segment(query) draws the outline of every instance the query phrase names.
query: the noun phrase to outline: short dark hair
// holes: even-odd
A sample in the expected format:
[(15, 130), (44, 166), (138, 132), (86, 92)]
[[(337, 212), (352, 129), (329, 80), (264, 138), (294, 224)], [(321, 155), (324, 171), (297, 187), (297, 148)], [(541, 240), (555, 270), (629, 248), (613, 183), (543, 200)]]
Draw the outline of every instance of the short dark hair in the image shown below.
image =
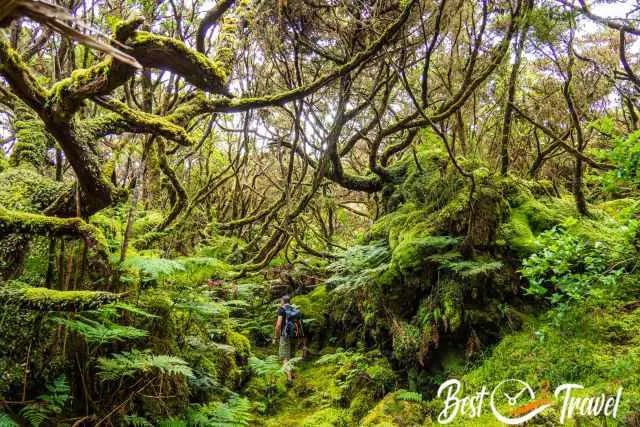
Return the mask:
[(283, 295), (281, 298), (282, 303), (287, 304), (290, 302), (290, 296), (288, 295)]

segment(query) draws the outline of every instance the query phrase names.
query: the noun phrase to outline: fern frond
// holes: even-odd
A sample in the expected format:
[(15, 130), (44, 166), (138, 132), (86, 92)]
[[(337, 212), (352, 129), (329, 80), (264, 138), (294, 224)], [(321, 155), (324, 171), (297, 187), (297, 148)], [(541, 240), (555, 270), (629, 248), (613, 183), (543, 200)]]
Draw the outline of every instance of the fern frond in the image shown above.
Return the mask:
[(457, 273), (461, 276), (466, 277), (481, 275), (489, 275), (499, 270), (503, 267), (503, 263), (500, 261), (473, 261), (466, 260), (462, 261), (450, 262), (443, 263), (443, 266)]
[(23, 417), (34, 427), (38, 427), (53, 415), (61, 413), (64, 406), (70, 397), (70, 389), (64, 376), (60, 376), (51, 384), (47, 385), (47, 393), (37, 397), (35, 402), (27, 405), (20, 412)]
[(251, 356), (248, 361), (249, 366), (257, 375), (261, 376), (274, 375), (280, 372), (281, 365), (276, 355), (272, 355), (262, 359), (258, 358), (254, 356)]
[(423, 401), (423, 397), (421, 393), (414, 392), (403, 390), (398, 390), (400, 391), (396, 392), (394, 396), (396, 400), (418, 402), (418, 403)]
[(153, 423), (152, 425), (146, 418), (135, 415), (129, 415), (125, 417), (125, 420), (129, 426), (136, 427), (153, 427)]
[(194, 378), (193, 371), (183, 359), (174, 356), (166, 355), (154, 355), (147, 351), (141, 352), (137, 350), (133, 350), (130, 352), (125, 352), (113, 355), (111, 358), (102, 357), (98, 359), (99, 376), (104, 380), (116, 380), (125, 377), (132, 377), (140, 372), (145, 373), (153, 370), (157, 370), (165, 374), (174, 375), (182, 375), (188, 378)]
[(114, 303), (107, 306), (103, 307), (103, 309), (109, 308), (113, 308), (128, 312), (137, 315), (148, 318), (158, 318), (159, 316), (150, 313), (138, 307), (128, 303), (121, 301)]
[(189, 424), (194, 426), (221, 427), (244, 427), (250, 425), (251, 418), (251, 405), (248, 399), (234, 396), (226, 403), (214, 402), (196, 407), (197, 409), (188, 412)]
[(185, 420), (174, 418), (166, 418), (168, 419), (159, 420), (157, 424), (158, 427), (187, 427), (190, 425)]
[(147, 335), (147, 331), (128, 326), (125, 326), (112, 323), (102, 323), (80, 316), (79, 316), (75, 319), (69, 319), (57, 317), (52, 319), (57, 323), (60, 324), (73, 331), (83, 336), (86, 341), (90, 343), (103, 344), (118, 341), (143, 337)]
[(122, 266), (130, 270), (136, 271), (140, 273), (146, 274), (154, 278), (160, 278), (158, 277), (168, 276), (177, 272), (181, 272), (185, 270), (183, 263), (179, 261), (170, 259), (150, 257), (140, 256), (127, 257)]
[(14, 421), (6, 414), (4, 413), (0, 413), (0, 427), (18, 427), (19, 425)]
[(229, 309), (222, 304), (213, 302), (203, 303), (205, 302), (186, 302), (184, 303), (177, 303), (174, 307), (175, 309), (187, 311), (197, 315), (209, 317), (215, 316), (224, 317), (229, 314)]

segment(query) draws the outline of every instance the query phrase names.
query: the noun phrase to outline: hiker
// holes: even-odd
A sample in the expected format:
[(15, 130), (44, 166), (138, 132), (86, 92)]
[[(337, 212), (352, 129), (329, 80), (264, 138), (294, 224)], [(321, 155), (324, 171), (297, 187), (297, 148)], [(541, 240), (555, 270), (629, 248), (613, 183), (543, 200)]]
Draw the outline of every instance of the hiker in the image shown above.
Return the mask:
[(304, 335), (302, 324), (302, 315), (300, 311), (290, 304), (290, 296), (284, 295), (281, 299), (281, 306), (277, 312), (277, 320), (275, 326), (274, 342), (279, 339), (279, 356), (283, 361), (283, 367), (287, 375), (288, 384), (291, 384), (293, 380), (293, 374), (291, 368), (288, 364), (289, 360), (293, 357), (296, 349), (297, 339), (302, 338)]

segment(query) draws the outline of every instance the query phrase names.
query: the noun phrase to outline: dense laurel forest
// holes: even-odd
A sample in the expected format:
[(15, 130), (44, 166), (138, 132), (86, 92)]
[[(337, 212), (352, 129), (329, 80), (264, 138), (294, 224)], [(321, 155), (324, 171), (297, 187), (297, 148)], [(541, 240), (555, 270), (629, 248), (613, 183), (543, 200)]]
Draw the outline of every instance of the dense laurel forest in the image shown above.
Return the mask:
[[(562, 404), (552, 391), (564, 382), (583, 385), (575, 396), (612, 395), (623, 388), (616, 418), (576, 413), (567, 425), (640, 425), (640, 228), (640, 60), (638, 48), (640, 9), (632, 1), (534, 0), (104, 0), (4, 0), (0, 10), (0, 426), (436, 426), (445, 402), (436, 392), (444, 381), (457, 378), (469, 395), (510, 378), (526, 381), (540, 399), (526, 407), (499, 403), (502, 413), (514, 417), (549, 401), (555, 405), (529, 421), (528, 425), (560, 425)], [(282, 366), (273, 340), (276, 312), (285, 293), (303, 314), (308, 349)], [(501, 425), (486, 406), (480, 414), (458, 414), (451, 425)], [(295, 379), (287, 384), (286, 369), (293, 369)]]

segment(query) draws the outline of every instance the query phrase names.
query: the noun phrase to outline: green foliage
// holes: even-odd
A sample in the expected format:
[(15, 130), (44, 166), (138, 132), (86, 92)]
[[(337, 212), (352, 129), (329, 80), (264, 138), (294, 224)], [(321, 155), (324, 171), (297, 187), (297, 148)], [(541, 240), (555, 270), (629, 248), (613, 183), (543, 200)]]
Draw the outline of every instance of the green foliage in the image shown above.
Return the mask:
[(382, 357), (378, 352), (374, 351), (363, 353), (355, 351), (346, 351), (339, 349), (333, 354), (328, 354), (321, 357), (314, 363), (319, 366), (328, 365), (339, 367), (335, 380), (337, 386), (344, 390), (345, 393), (353, 395), (365, 388), (374, 393), (374, 395), (381, 396), (395, 385), (397, 378), (386, 359)]
[(216, 302), (205, 302), (189, 301), (191, 302), (176, 303), (173, 307), (174, 309), (188, 312), (196, 316), (203, 318), (223, 318), (227, 317), (229, 310), (224, 304)]
[(99, 313), (104, 316), (109, 318), (116, 317), (119, 311), (122, 311), (137, 315), (146, 318), (159, 318), (159, 316), (150, 313), (137, 306), (131, 304), (123, 301), (119, 301), (102, 307), (100, 308)]
[(258, 375), (267, 377), (276, 375), (282, 372), (281, 364), (278, 360), (277, 356), (272, 355), (262, 359), (255, 357), (251, 357), (249, 360), (249, 367)]
[(4, 413), (0, 413), (0, 427), (18, 427), (19, 425), (14, 421), (6, 414)]
[(240, 427), (249, 426), (252, 419), (251, 411), (251, 405), (248, 399), (242, 398), (236, 395), (224, 403), (220, 402), (212, 402), (205, 405), (196, 405), (194, 409), (190, 410), (187, 414), (189, 421), (189, 425), (193, 426), (214, 427)]
[(156, 279), (164, 276), (168, 276), (185, 270), (184, 264), (179, 261), (169, 259), (141, 256), (133, 256), (127, 258), (124, 263), (123, 266), (128, 269), (150, 277)]
[(12, 151), (11, 160), (14, 165), (18, 165), (24, 162), (29, 163), (35, 167), (42, 168), (47, 164), (46, 152), (52, 141), (41, 120), (37, 117), (21, 103), (16, 110), (16, 119), (14, 123), (16, 131), (16, 145)]
[(55, 322), (64, 326), (68, 329), (81, 335), (87, 342), (97, 344), (105, 344), (113, 342), (139, 338), (147, 336), (148, 332), (134, 327), (121, 325), (109, 322), (102, 323), (82, 316), (78, 316), (73, 319), (69, 319), (58, 317), (52, 318)]
[(571, 301), (575, 302), (583, 300), (595, 286), (601, 286), (605, 288), (615, 287), (623, 272), (622, 268), (609, 268), (607, 264), (606, 253), (609, 249), (602, 241), (589, 242), (566, 231), (555, 228), (541, 234), (539, 240), (543, 249), (523, 261), (521, 273), (529, 281), (528, 293), (541, 296), (550, 294), (550, 301), (555, 304), (564, 304)]
[(404, 401), (421, 402), (423, 401), (423, 397), (421, 393), (403, 390), (398, 390), (395, 394), (395, 398), (398, 400)]
[(153, 427), (153, 423), (152, 425), (146, 418), (134, 415), (127, 415), (125, 418), (125, 422), (126, 420), (128, 426), (135, 427)]
[(181, 375), (188, 378), (193, 378), (193, 371), (185, 361), (178, 357), (167, 355), (154, 355), (147, 351), (139, 351), (134, 349), (130, 352), (126, 352), (115, 354), (110, 358), (102, 357), (98, 359), (99, 376), (102, 380), (111, 381), (119, 380), (125, 377), (132, 377), (140, 373), (146, 373), (156, 370), (163, 374), (174, 375)]
[(469, 277), (479, 275), (489, 276), (503, 268), (503, 264), (501, 261), (491, 260), (484, 261), (476, 260), (452, 261), (446, 260), (442, 260), (441, 264), (443, 268), (451, 269), (462, 277)]
[(185, 420), (174, 418), (165, 418), (167, 419), (162, 419), (158, 421), (157, 426), (160, 427), (189, 427), (189, 423)]
[(640, 183), (640, 131), (636, 131), (624, 136), (616, 138), (614, 149), (607, 152), (607, 157), (611, 160), (618, 166), (616, 170), (608, 173), (603, 181), (607, 191), (618, 191), (623, 187), (627, 185), (631, 185), (636, 189)]
[(316, 412), (310, 416), (305, 418), (301, 425), (303, 427), (347, 427), (353, 424), (348, 411), (338, 408), (325, 408)]
[(38, 427), (47, 420), (60, 414), (70, 397), (70, 389), (64, 376), (60, 376), (51, 384), (47, 385), (47, 393), (41, 395), (36, 398), (36, 402), (26, 405), (20, 412), (23, 417), (34, 427)]
[(15, 209), (30, 212), (37, 212), (45, 208), (55, 200), (56, 196), (60, 194), (64, 187), (62, 183), (41, 175), (32, 166), (21, 166), (9, 168), (0, 174), (0, 205), (8, 209)]

